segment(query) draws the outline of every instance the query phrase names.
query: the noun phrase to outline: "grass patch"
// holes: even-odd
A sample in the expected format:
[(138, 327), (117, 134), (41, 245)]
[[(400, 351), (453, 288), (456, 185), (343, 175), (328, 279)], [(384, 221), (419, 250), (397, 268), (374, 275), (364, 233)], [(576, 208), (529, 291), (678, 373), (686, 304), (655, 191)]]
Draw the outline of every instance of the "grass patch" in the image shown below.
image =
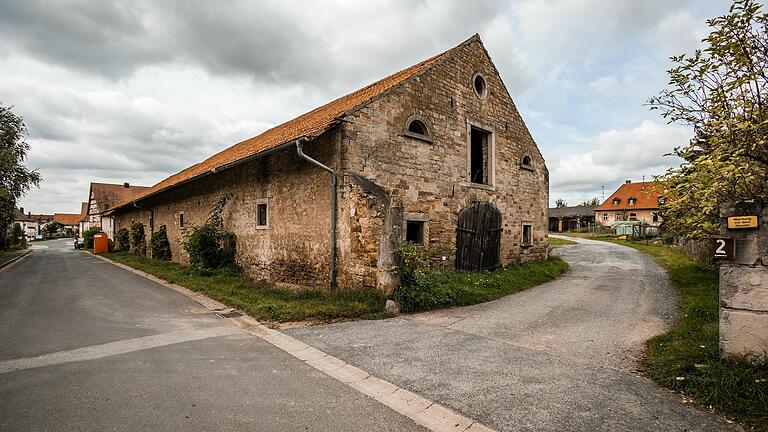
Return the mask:
[(277, 322), (314, 320), (328, 322), (352, 319), (376, 319), (390, 316), (384, 309), (386, 298), (380, 291), (373, 289), (354, 290), (335, 293), (311, 289), (295, 290), (279, 289), (249, 280), (243, 276), (217, 273), (206, 276), (201, 276), (191, 271), (188, 267), (172, 262), (163, 262), (125, 253), (109, 253), (102, 256), (203, 294), (224, 304), (242, 311), (259, 320)]
[(718, 271), (692, 261), (681, 249), (661, 245), (636, 243), (618, 240), (609, 241), (631, 247), (646, 253), (667, 270), (672, 284), (679, 293), (680, 313), (679, 322), (668, 332), (647, 341), (647, 353), (642, 365), (646, 374), (657, 383), (692, 397), (700, 404), (714, 409), (729, 417), (762, 431), (768, 431), (768, 362), (764, 361), (754, 365), (735, 359), (722, 359), (719, 353), (719, 314)]
[(526, 263), (491, 272), (471, 273), (439, 270), (431, 268), (414, 272), (412, 284), (399, 288), (397, 295), (402, 310), (409, 312), (421, 311), (446, 307), (470, 305), (490, 301), (550, 281), (567, 270), (568, 264), (558, 257), (553, 256), (544, 261)]
[(548, 241), (549, 245), (555, 247), (559, 246), (563, 246), (577, 244), (576, 242), (569, 240), (558, 238), (548, 237)]

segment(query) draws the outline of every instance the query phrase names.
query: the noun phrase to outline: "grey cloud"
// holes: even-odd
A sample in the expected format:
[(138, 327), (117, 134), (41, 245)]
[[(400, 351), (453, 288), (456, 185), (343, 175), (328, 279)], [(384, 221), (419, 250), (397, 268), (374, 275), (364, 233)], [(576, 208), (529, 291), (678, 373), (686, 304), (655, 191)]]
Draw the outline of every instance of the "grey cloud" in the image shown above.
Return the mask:
[[(0, 34), (5, 42), (5, 51), (18, 51), (48, 62), (116, 79), (131, 75), (138, 67), (179, 61), (200, 65), (212, 73), (223, 75), (240, 74), (262, 82), (303, 82), (315, 85), (347, 85), (363, 76), (378, 78), (394, 64), (405, 66), (403, 61), (418, 60), (463, 39), (482, 28), (504, 11), (504, 3), (497, 0), (473, 3), (455, 0), (442, 3), (401, 1), (377, 5), (378, 10), (366, 10), (355, 3), (332, 10), (321, 8), (327, 14), (318, 18), (318, 10), (297, 2), (254, 2), (230, 0), (216, 2), (215, 6), (208, 2), (167, 1), (159, 2), (137, 0), (116, 4), (99, 1), (72, 1), (53, 4), (39, 0), (4, 0), (0, 6)], [(362, 43), (347, 39), (353, 30)], [(392, 32), (392, 28), (404, 28), (404, 32)]]

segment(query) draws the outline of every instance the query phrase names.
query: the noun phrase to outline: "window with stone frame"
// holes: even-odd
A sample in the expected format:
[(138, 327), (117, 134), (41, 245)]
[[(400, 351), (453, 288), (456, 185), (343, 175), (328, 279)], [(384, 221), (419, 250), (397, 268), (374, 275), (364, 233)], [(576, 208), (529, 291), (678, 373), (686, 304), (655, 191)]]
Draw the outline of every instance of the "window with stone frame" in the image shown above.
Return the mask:
[(267, 229), (269, 225), (269, 209), (268, 200), (264, 199), (260, 199), (256, 201), (256, 229)]
[(185, 228), (185, 218), (184, 212), (179, 212), (179, 218), (178, 220), (179, 224), (179, 228), (181, 228), (181, 229)]
[(492, 151), (491, 147), (492, 141), (492, 132), (480, 128), (475, 126), (470, 126), (469, 182), (477, 184), (492, 185), (491, 173)]
[(430, 130), (425, 120), (421, 116), (413, 115), (407, 119), (404, 132), (403, 134), (408, 137), (432, 143), (433, 141)]
[(533, 241), (532, 240), (532, 224), (530, 223), (523, 223), (522, 228), (522, 246), (528, 246), (532, 245)]

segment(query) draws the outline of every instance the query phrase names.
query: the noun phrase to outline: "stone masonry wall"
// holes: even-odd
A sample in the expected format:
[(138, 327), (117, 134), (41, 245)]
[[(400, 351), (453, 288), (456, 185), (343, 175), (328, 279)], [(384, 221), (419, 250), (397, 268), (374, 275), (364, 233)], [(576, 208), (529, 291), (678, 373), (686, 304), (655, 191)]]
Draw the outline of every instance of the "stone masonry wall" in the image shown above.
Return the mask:
[[(768, 357), (768, 205), (768, 201), (758, 199), (753, 202), (734, 203), (721, 207), (722, 228), (721, 235), (733, 238), (735, 243), (735, 255), (733, 261), (721, 263), (720, 270), (720, 348), (722, 354), (728, 356), (757, 356)], [(727, 216), (758, 215), (759, 230), (727, 230)]]
[[(382, 290), (391, 291), (393, 282), (385, 268), (392, 260), (390, 255), (400, 240), (402, 220), (410, 215), (421, 215), (428, 218), (427, 227), (430, 244), (447, 247), (448, 262), (453, 266), (458, 212), (474, 201), (489, 201), (502, 212), (501, 260), (504, 265), (545, 258), (547, 254), (548, 172), (543, 159), (490, 60), (479, 42), (474, 41), (420, 76), (396, 88), (348, 117), (344, 123), (341, 139), (344, 171), (363, 178), (379, 189), (378, 196), (347, 175), (341, 181), (342, 205), (340, 209), (340, 258), (348, 279), (347, 283), (370, 285), (375, 281)], [(495, 133), (495, 184), (491, 187), (468, 183), (468, 121), (482, 125)], [(405, 135), (406, 120), (414, 114), (423, 118), (431, 131), (432, 143)], [(483, 74), (487, 84), (487, 96), (480, 100), (473, 90), (472, 79), (476, 72)], [(521, 247), (522, 227), (524, 222), (533, 224), (533, 246)], [(521, 168), (523, 155), (532, 157), (533, 170)], [(382, 248), (370, 247), (377, 240), (382, 243)]]
[[(224, 228), (235, 233), (237, 242), (237, 260), (250, 278), (285, 284), (324, 288), (329, 286), (330, 181), (328, 174), (298, 157), (294, 147), (178, 187), (141, 202), (141, 207), (154, 210), (154, 230), (166, 224), (174, 262), (186, 263), (188, 259), (181, 243), (184, 231), (205, 222), (213, 205), (223, 193), (229, 192), (234, 195), (224, 210)], [(338, 133), (332, 131), (305, 146), (305, 153), (333, 167), (334, 154), (337, 150)], [(150, 211), (127, 207), (117, 214), (117, 229), (128, 228), (133, 220), (145, 223), (148, 242)], [(268, 227), (263, 229), (256, 228), (256, 205), (264, 200), (268, 202)], [(179, 227), (179, 212), (184, 212), (185, 229)]]

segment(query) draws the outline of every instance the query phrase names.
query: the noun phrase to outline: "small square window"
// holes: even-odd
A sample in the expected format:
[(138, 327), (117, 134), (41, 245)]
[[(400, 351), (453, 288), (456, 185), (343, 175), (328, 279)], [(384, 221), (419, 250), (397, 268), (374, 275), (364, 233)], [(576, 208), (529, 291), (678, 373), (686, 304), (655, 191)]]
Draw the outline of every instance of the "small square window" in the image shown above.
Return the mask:
[(406, 221), (406, 242), (409, 242), (417, 244), (424, 244), (424, 221)]
[(268, 225), (268, 206), (266, 202), (257, 204), (257, 227), (262, 228), (266, 228)]
[(530, 246), (532, 243), (532, 225), (530, 224), (523, 224), (522, 229), (522, 245), (525, 246)]

